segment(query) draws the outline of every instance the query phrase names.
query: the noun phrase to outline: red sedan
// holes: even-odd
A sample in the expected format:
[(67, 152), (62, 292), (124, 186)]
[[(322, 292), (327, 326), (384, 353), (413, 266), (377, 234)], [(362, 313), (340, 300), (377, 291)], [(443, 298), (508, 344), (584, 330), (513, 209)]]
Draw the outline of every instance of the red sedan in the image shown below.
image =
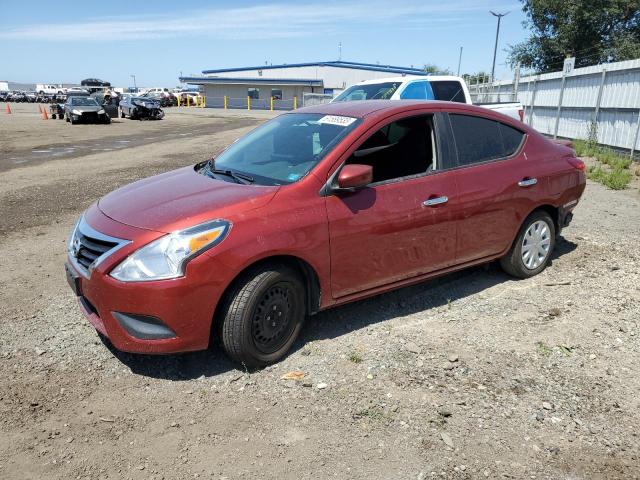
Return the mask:
[(242, 137), (214, 159), (133, 183), (103, 197), (83, 214), (73, 231), (69, 243), (67, 277), (88, 320), (119, 349), (130, 352), (165, 353), (206, 349), (211, 339), (219, 339), (230, 357), (249, 366), (267, 365), (283, 357), (296, 339), (306, 316), (327, 308), (418, 282), (438, 275), (498, 259), (506, 272), (521, 279), (538, 274), (548, 265), (559, 230), (568, 225), (585, 186), (584, 166), (571, 148), (550, 141), (526, 125), (497, 113), (460, 103), (412, 101), (364, 101), (314, 106), (279, 116)]

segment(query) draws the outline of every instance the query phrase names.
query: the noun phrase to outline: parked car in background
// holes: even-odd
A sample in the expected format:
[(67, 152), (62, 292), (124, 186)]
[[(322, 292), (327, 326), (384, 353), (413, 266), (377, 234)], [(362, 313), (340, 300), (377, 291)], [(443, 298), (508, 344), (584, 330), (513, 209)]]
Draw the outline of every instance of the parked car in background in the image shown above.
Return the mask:
[(164, 112), (160, 106), (160, 102), (154, 99), (136, 96), (127, 96), (119, 103), (121, 118), (126, 118), (127, 116), (131, 119), (152, 119), (159, 120), (164, 117)]
[(90, 95), (91, 98), (95, 99), (98, 104), (101, 105), (110, 118), (117, 118), (119, 110), (119, 104), (120, 98), (117, 96), (106, 95), (102, 92), (95, 92)]
[(46, 94), (63, 94), (67, 91), (62, 85), (52, 84), (37, 84), (35, 91), (41, 95)]
[(248, 367), (274, 363), (283, 357), (296, 339), (308, 314), (496, 259), (508, 273), (522, 279), (541, 273), (551, 260), (557, 234), (568, 225), (585, 187), (584, 164), (570, 147), (557, 144), (517, 120), (489, 110), (459, 103), (411, 101), (365, 101), (336, 103), (305, 108), (276, 117), (239, 139), (215, 158), (125, 186), (101, 198), (81, 216), (71, 235), (68, 251), (67, 278), (91, 324), (119, 350), (144, 353), (165, 353), (204, 349), (217, 337), (230, 357)]
[(177, 105), (177, 100), (175, 96), (171, 93), (167, 92), (157, 92), (153, 93), (147, 93), (140, 95), (140, 98), (148, 98), (155, 101), (159, 102), (161, 107), (168, 107)]
[[(437, 100), (473, 104), (467, 85), (463, 78), (454, 76), (426, 76), (424, 77), (395, 77), (365, 81), (352, 85), (338, 95), (332, 102), (381, 99), (386, 100)], [(501, 113), (522, 121), (524, 113), (524, 108), (520, 102), (497, 102), (493, 103), (476, 103), (476, 105)]]
[(189, 92), (180, 92), (177, 96), (180, 100), (180, 105), (184, 106), (185, 105), (195, 105), (199, 103), (201, 97), (198, 92), (187, 91)]
[(65, 93), (86, 93), (87, 95), (90, 93), (88, 89), (87, 88), (79, 87), (69, 87), (66, 91)]
[(98, 103), (95, 99), (87, 96), (70, 96), (67, 100), (64, 106), (64, 116), (66, 121), (72, 124), (81, 123), (109, 123), (112, 121), (103, 106)]

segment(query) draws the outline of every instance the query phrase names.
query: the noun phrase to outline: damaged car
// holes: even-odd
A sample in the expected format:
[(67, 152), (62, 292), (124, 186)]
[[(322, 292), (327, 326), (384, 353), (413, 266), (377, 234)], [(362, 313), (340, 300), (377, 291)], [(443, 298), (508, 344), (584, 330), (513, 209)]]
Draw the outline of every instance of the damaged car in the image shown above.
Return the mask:
[(125, 97), (120, 103), (120, 114), (121, 118), (139, 119), (140, 120), (144, 119), (159, 120), (164, 117), (164, 112), (161, 107), (160, 102), (152, 98), (138, 97), (131, 96), (129, 97)]
[(112, 120), (105, 110), (103, 106), (98, 103), (94, 98), (81, 96), (70, 96), (64, 104), (64, 119), (72, 124), (83, 123), (100, 123), (109, 124)]

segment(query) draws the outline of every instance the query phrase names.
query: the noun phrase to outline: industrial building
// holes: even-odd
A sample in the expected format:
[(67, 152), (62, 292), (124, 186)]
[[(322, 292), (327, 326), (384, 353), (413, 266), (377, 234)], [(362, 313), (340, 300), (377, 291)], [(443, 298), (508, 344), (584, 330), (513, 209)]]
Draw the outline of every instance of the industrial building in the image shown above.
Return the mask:
[(201, 76), (180, 77), (181, 82), (198, 86), (205, 97), (207, 107), (278, 109), (291, 109), (325, 97), (331, 98), (352, 84), (363, 81), (394, 76), (423, 76), (427, 74), (422, 69), (373, 64), (339, 61), (274, 65), (204, 70)]

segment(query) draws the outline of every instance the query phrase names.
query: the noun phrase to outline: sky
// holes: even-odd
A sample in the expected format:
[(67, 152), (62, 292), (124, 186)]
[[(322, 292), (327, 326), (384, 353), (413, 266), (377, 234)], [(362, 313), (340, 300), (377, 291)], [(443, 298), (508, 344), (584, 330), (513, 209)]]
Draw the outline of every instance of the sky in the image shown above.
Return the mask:
[(512, 78), (513, 74), (506, 64), (506, 47), (526, 39), (527, 32), (522, 25), (524, 18), (521, 5), (517, 0), (310, 0), (250, 1), (156, 0), (152, 2), (113, 0), (107, 2), (30, 0), (27, 4), (13, 0), (1, 0), (0, 5), (0, 80), (31, 83), (77, 83), (88, 77), (106, 79), (116, 86), (133, 86), (133, 74), (138, 86), (176, 86), (180, 75), (197, 75), (206, 69), (337, 60), (340, 54), (338, 44), (342, 44), (342, 60), (400, 66), (421, 67), (429, 63), (457, 72), (459, 49), (463, 47), (461, 74), (491, 70), (497, 21), (488, 11), (511, 12), (502, 19), (496, 66), (496, 79)]

